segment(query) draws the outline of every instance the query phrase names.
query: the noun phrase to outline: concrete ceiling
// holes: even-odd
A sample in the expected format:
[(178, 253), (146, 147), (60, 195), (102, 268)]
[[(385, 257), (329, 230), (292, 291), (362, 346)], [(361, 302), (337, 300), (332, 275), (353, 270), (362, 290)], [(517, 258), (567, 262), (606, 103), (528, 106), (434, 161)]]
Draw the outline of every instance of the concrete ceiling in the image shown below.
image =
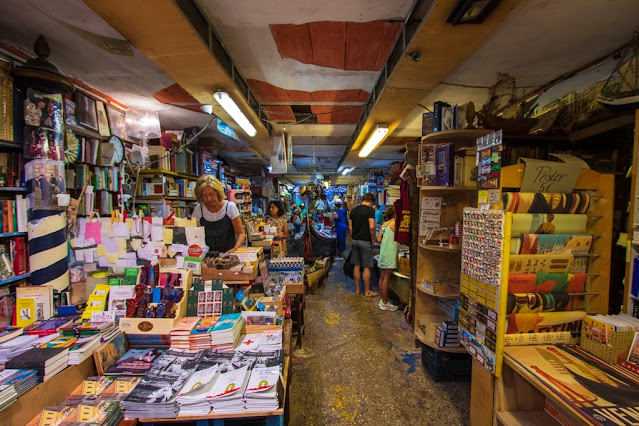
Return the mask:
[[(295, 159), (291, 171), (299, 170), (299, 179), (306, 179), (310, 168), (333, 174), (339, 165), (357, 166), (356, 171), (387, 166), (393, 161), (403, 161), (398, 144), (421, 136), (421, 113), (438, 99), (457, 104), (473, 100), (478, 110), (487, 98), (487, 87), (495, 83), (497, 72), (510, 74), (528, 91), (609, 52), (630, 39), (638, 28), (639, 2), (607, 0), (504, 0), (483, 24), (454, 26), (443, 23), (457, 0), (437, 0), (406, 51), (421, 50), (422, 60), (414, 65), (408, 57), (402, 57), (377, 102), (350, 152), (350, 143), (356, 129), (356, 114), (340, 110), (361, 106), (372, 91), (380, 74), (376, 58), (386, 52), (381, 41), (368, 51), (360, 44), (373, 28), (391, 28), (408, 17), (414, 0), (291, 1), (284, 0), (231, 2), (224, 0), (195, 0), (272, 121), (274, 137), (284, 129), (293, 134)], [(5, 0), (0, 3), (0, 42), (29, 54), (37, 34), (45, 34), (52, 48), (51, 61), (67, 74), (127, 106), (158, 110), (164, 129), (203, 126), (209, 120), (206, 115), (160, 102), (154, 96), (177, 83), (200, 103), (209, 102), (213, 89), (223, 87), (238, 99), (239, 92), (171, 0), (116, 0), (105, 2), (94, 0)], [(247, 143), (228, 154), (235, 162), (262, 161), (267, 165), (271, 138), (246, 103), (238, 103), (260, 130), (257, 138), (248, 138), (223, 111), (219, 116), (234, 127)], [(67, 23), (100, 36), (131, 41), (134, 56), (113, 55), (70, 30)], [(363, 161), (355, 154), (374, 122), (389, 122), (393, 131), (385, 143)], [(305, 111), (321, 114), (303, 124), (284, 123), (306, 117)], [(592, 78), (606, 76), (606, 69)], [(317, 159), (312, 161), (313, 144)], [(302, 47), (314, 42), (310, 50)], [(294, 39), (281, 34), (295, 34)]]

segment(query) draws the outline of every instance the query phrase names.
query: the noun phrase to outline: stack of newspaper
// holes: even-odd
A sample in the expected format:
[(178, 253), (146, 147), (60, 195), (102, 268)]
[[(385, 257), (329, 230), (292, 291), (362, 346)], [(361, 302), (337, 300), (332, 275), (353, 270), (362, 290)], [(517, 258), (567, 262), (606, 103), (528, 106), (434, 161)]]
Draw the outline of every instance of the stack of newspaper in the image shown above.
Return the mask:
[(170, 349), (157, 360), (151, 369), (122, 403), (122, 407), (127, 418), (175, 418), (178, 412), (177, 395), (197, 368), (203, 351), (178, 350)]

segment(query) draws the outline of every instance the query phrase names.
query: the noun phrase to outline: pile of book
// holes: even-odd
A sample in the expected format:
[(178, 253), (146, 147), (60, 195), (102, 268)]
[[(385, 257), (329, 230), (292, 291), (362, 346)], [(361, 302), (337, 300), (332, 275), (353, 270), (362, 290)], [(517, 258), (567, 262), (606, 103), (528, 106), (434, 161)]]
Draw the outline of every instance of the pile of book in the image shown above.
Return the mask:
[(278, 396), (283, 393), (282, 382), (280, 379), (281, 374), (280, 367), (268, 367), (254, 368), (251, 372), (250, 378), (247, 385), (245, 393), (245, 405), (246, 411), (273, 411), (278, 409), (280, 402)]
[(443, 321), (442, 324), (437, 327), (435, 335), (435, 343), (440, 347), (459, 347), (460, 345), (458, 324), (453, 321)]
[(215, 413), (222, 414), (244, 412), (246, 409), (244, 398), (244, 394), (250, 374), (248, 365), (235, 370), (232, 370), (220, 375), (212, 391), (209, 396), (212, 408)]
[(173, 349), (190, 349), (190, 336), (195, 327), (200, 321), (200, 317), (186, 317), (176, 324), (173, 328), (169, 334), (170, 336), (170, 347)]
[(34, 370), (22, 370), (8, 369), (0, 372), (0, 410), (3, 410), (17, 400), (21, 396), (29, 390), (37, 385), (37, 372)]
[[(72, 393), (67, 399), (57, 406), (47, 407), (31, 421), (28, 425), (61, 424), (77, 424), (114, 426), (120, 423), (123, 417), (119, 402), (136, 386), (140, 378), (127, 378), (89, 377), (79, 386)], [(48, 423), (53, 419), (54, 423)]]
[(157, 360), (152, 367), (135, 388), (121, 404), (127, 418), (176, 418), (178, 411), (178, 406), (176, 402), (177, 395), (185, 383), (195, 371), (203, 351), (185, 351), (170, 349)]
[(69, 359), (69, 365), (79, 365), (85, 360), (93, 356), (93, 351), (101, 344), (101, 340), (100, 335), (95, 335), (91, 336), (80, 337), (70, 346)]
[(48, 319), (37, 321), (24, 329), (29, 334), (36, 335), (41, 337), (47, 335), (58, 333), (64, 328), (71, 326), (76, 320), (80, 318), (80, 315), (62, 315), (58, 316), (55, 316)]
[(2, 343), (0, 343), (0, 365), (5, 365), (10, 360), (23, 354), (33, 348), (37, 348), (60, 336), (57, 334), (46, 335), (42, 337), (35, 335), (24, 334)]
[(209, 349), (211, 346), (211, 336), (210, 332), (213, 327), (218, 321), (220, 317), (205, 317), (200, 319), (194, 328), (189, 336), (189, 349), (194, 350), (198, 350)]
[(143, 376), (148, 373), (156, 362), (164, 353), (164, 351), (160, 349), (155, 349), (130, 349), (112, 365), (107, 368), (104, 374), (108, 376), (114, 375), (133, 376)]
[(59, 372), (63, 370), (67, 367), (69, 358), (69, 347), (51, 347), (47, 348), (41, 347), (29, 349), (19, 357), (15, 357), (7, 361), (5, 365), (5, 369), (27, 369), (36, 370), (38, 374), (38, 378), (39, 382), (45, 382)]
[(232, 350), (238, 343), (241, 337), (241, 332), (244, 324), (244, 320), (241, 313), (222, 315), (217, 323), (213, 327), (210, 332), (211, 338), (211, 349), (228, 350)]

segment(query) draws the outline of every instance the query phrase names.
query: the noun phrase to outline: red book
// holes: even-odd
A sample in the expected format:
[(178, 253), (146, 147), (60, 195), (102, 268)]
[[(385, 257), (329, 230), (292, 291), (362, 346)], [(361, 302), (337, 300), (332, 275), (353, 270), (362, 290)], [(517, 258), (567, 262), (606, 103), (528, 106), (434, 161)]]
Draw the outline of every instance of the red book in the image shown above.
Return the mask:
[(22, 275), (27, 273), (28, 269), (26, 249), (25, 239), (22, 237), (15, 237), (10, 239), (11, 249), (11, 258), (15, 275)]

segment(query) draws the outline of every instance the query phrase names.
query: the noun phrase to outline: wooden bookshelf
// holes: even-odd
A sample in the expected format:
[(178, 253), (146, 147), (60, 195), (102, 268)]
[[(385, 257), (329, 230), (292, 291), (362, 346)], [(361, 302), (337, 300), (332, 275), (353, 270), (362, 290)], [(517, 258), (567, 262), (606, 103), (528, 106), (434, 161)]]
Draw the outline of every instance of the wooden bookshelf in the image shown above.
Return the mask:
[(174, 172), (166, 170), (156, 169), (144, 169), (140, 171), (140, 174), (149, 175), (162, 175), (180, 178), (190, 180), (198, 180), (198, 176), (187, 175)]
[(15, 149), (21, 150), (23, 149), (23, 145), (24, 144), (11, 141), (0, 139), (0, 148)]

